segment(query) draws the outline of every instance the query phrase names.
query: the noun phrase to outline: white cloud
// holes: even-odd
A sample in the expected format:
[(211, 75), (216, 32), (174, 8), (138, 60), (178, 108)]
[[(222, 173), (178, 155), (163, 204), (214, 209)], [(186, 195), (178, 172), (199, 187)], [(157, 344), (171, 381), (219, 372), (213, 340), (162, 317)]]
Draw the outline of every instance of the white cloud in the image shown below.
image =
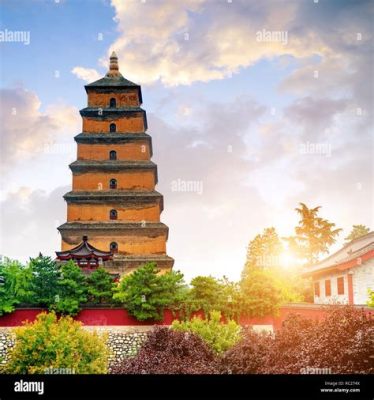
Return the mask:
[(73, 68), (71, 72), (80, 79), (81, 79), (88, 83), (94, 82), (102, 77), (100, 73), (96, 70), (95, 69), (82, 67), (77, 66)]
[(78, 111), (75, 107), (61, 103), (53, 104), (47, 107), (45, 112), (40, 111), (41, 102), (35, 93), (24, 88), (0, 89), (1, 117), (2, 125), (0, 153), (1, 157), (1, 168), (4, 172), (18, 162), (32, 159), (42, 152), (46, 145), (50, 145), (60, 140), (65, 136), (73, 132), (77, 132), (79, 128), (80, 120)]

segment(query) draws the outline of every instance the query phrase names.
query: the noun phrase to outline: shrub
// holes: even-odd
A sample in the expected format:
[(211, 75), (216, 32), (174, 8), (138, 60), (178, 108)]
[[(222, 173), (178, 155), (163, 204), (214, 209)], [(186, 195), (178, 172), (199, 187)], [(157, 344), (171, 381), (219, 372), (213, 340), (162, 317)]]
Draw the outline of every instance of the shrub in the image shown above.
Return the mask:
[(58, 320), (54, 313), (40, 313), (34, 323), (27, 323), (22, 327), (16, 328), (16, 343), (10, 354), (10, 358), (6, 366), (6, 373), (24, 374), (43, 373), (49, 368), (60, 368), (72, 370), (76, 373), (87, 374), (106, 373), (107, 365), (107, 349), (105, 343), (105, 337), (101, 337), (96, 334), (84, 330), (79, 322), (75, 321), (70, 317), (63, 317)]
[(76, 315), (80, 309), (80, 304), (87, 301), (86, 294), (87, 290), (84, 276), (80, 268), (72, 261), (69, 261), (61, 266), (61, 278), (57, 284), (57, 294), (54, 303), (51, 308), (56, 311), (65, 314)]
[(143, 344), (135, 357), (131, 357), (124, 360), (113, 367), (113, 373), (118, 374), (207, 374), (218, 373), (219, 367), (214, 354), (204, 342), (201, 338), (196, 335), (185, 332), (175, 331), (165, 327), (157, 327), (149, 333), (147, 339)]
[(225, 323), (221, 322), (221, 313), (218, 311), (211, 311), (207, 320), (196, 316), (192, 320), (183, 322), (176, 320), (173, 322), (172, 327), (174, 330), (194, 333), (201, 337), (216, 353), (224, 352), (234, 345), (240, 338), (241, 327), (233, 320), (229, 320)]
[(163, 317), (163, 309), (168, 306), (172, 306), (180, 301), (183, 285), (183, 275), (179, 272), (169, 272), (159, 276), (155, 263), (148, 263), (127, 276), (123, 276), (119, 283), (115, 288), (113, 298), (123, 304), (130, 314), (134, 316), (140, 321), (149, 320), (161, 320)]
[(112, 292), (114, 284), (112, 275), (107, 272), (104, 268), (100, 267), (87, 277), (87, 288), (89, 301), (96, 303), (101, 303), (110, 302), (112, 298), (113, 293)]
[(328, 368), (332, 374), (374, 373), (374, 366), (372, 356), (374, 352), (374, 319), (363, 311), (348, 306), (341, 308), (332, 308), (324, 320), (318, 322), (293, 315), (288, 317), (281, 330), (275, 333), (274, 338), (270, 335), (260, 335), (253, 332), (248, 333), (231, 349), (226, 352), (223, 358), (223, 367), (226, 372), (230, 370), (234, 373), (271, 373), (299, 374), (308, 368), (317, 368), (321, 370)]
[(370, 290), (370, 289), (368, 290), (369, 298), (367, 303), (369, 307), (374, 307), (374, 290)]

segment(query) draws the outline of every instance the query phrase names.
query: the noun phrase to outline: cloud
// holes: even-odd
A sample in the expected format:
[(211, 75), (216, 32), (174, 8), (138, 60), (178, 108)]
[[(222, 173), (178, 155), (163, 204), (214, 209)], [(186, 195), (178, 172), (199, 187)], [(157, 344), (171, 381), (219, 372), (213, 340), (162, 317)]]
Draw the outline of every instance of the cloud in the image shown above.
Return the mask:
[(86, 68), (77, 66), (73, 68), (71, 72), (80, 79), (81, 79), (88, 83), (93, 82), (101, 78), (102, 77), (97, 70), (90, 68)]
[(28, 187), (21, 187), (13, 192), (9, 192), (5, 199), (0, 203), (0, 218), (1, 222), (0, 239), (0, 254), (13, 258), (25, 261), (30, 257), (34, 257), (38, 255), (39, 251), (46, 255), (55, 256), (54, 250), (60, 250), (60, 238), (56, 227), (65, 222), (66, 210), (62, 195), (69, 191), (69, 187), (58, 187), (50, 193), (40, 190), (34, 190)]
[(49, 105), (43, 113), (41, 110), (41, 102), (35, 93), (24, 88), (13, 88), (11, 89), (0, 89), (1, 119), (2, 125), (0, 153), (1, 157), (1, 169), (6, 172), (16, 163), (34, 158), (43, 151), (44, 147), (62, 139), (67, 134), (78, 131), (80, 122), (78, 110), (74, 107), (62, 103)]

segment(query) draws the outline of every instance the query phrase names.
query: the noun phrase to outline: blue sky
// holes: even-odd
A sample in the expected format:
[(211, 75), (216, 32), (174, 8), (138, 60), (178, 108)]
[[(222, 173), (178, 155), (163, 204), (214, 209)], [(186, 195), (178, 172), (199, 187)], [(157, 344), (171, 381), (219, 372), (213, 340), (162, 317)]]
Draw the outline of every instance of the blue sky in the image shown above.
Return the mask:
[[(2, 176), (2, 236), (0, 254), (24, 260), (40, 251), (52, 255), (59, 247), (58, 224), (65, 221), (66, 208), (61, 195), (70, 189), (71, 179), (68, 163), (75, 159), (75, 136), (81, 128), (78, 110), (85, 106), (86, 96), (83, 84), (106, 73), (108, 56), (113, 49), (118, 53), (122, 75), (142, 85), (144, 107), (148, 113), (149, 133), (153, 136), (154, 160), (159, 166), (159, 189), (165, 196), (165, 210), (161, 219), (170, 226), (168, 251), (187, 278), (200, 274), (225, 275), (237, 280), (243, 265), (248, 241), (268, 226), (275, 226), (283, 236), (291, 234), (297, 220), (294, 210), (300, 200), (311, 206), (322, 205), (322, 215), (344, 228), (338, 246), (353, 224), (373, 225), (373, 169), (372, 114), (373, 104), (372, 69), (373, 4), (367, 1), (261, 1), (239, 0), (227, 1), (117, 0), (30, 0), (2, 0), (0, 31), (29, 31), (31, 40), (29, 45), (15, 42), (0, 42), (2, 119), (1, 150)], [(204, 194), (172, 192), (171, 185), (176, 179), (202, 181)], [(287, 34), (287, 43), (280, 43), (275, 36), (268, 42), (256, 41), (256, 33), (264, 30), (270, 33), (282, 32)], [(301, 153), (300, 148), (308, 143), (328, 145), (332, 153)], [(27, 245), (20, 249), (21, 238)]]

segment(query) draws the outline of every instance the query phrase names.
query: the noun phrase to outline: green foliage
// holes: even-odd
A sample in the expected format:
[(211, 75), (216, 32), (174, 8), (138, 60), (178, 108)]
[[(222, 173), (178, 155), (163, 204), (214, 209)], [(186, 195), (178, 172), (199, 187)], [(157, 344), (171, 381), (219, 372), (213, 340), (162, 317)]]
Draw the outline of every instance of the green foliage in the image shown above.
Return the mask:
[(32, 297), (32, 292), (30, 287), (30, 283), (32, 275), (31, 269), (22, 265), (17, 261), (13, 261), (7, 258), (0, 266), (0, 275), (4, 281), (0, 286), (0, 314), (12, 312), (16, 304), (24, 302), (29, 302)]
[(60, 368), (72, 370), (76, 373), (85, 374), (106, 373), (108, 352), (105, 344), (106, 338), (84, 330), (79, 322), (75, 321), (70, 317), (63, 317), (58, 320), (54, 313), (40, 313), (34, 323), (29, 323), (15, 330), (16, 336), (16, 343), (10, 354), (10, 358), (6, 366), (6, 372), (14, 374), (33, 374), (37, 373), (42, 374), (49, 368)]
[(193, 311), (203, 310), (208, 315), (211, 311), (216, 310), (220, 311), (227, 317), (237, 316), (240, 312), (241, 297), (239, 285), (237, 283), (231, 282), (225, 277), (222, 279), (218, 279), (211, 276), (197, 276), (191, 280), (191, 288), (184, 303), (184, 311), (188, 317)]
[(114, 285), (113, 278), (104, 268), (100, 267), (87, 277), (87, 288), (89, 301), (95, 303), (101, 303), (110, 302), (112, 298), (112, 292)]
[(123, 276), (119, 283), (115, 288), (113, 298), (123, 304), (130, 314), (134, 316), (140, 321), (149, 320), (161, 320), (163, 316), (163, 308), (175, 305), (181, 301), (183, 292), (183, 275), (179, 272), (169, 272), (159, 276), (155, 263), (148, 263), (127, 276)]
[(40, 254), (38, 257), (30, 260), (29, 266), (32, 272), (32, 278), (30, 284), (33, 293), (31, 303), (37, 305), (49, 307), (54, 303), (55, 297), (57, 295), (58, 283), (60, 276), (60, 272), (56, 263), (49, 257), (45, 257)]
[(172, 328), (178, 331), (185, 331), (197, 334), (217, 353), (221, 353), (227, 350), (239, 341), (241, 328), (234, 320), (228, 319), (226, 323), (221, 322), (221, 313), (218, 311), (211, 311), (207, 320), (199, 317), (195, 317), (191, 320), (182, 322), (177, 320), (173, 321)]
[(300, 208), (295, 209), (300, 216), (299, 224), (295, 229), (295, 236), (287, 238), (291, 250), (302, 259), (305, 259), (308, 264), (313, 264), (317, 262), (321, 254), (328, 253), (328, 249), (336, 240), (336, 236), (340, 234), (341, 229), (335, 229), (335, 224), (318, 216), (318, 213), (321, 207), (320, 206), (309, 209), (304, 203), (300, 203)]
[(368, 291), (369, 295), (369, 299), (367, 303), (369, 307), (374, 307), (374, 290), (370, 290), (370, 288)]
[(267, 268), (277, 266), (279, 265), (279, 258), (283, 249), (283, 245), (274, 227), (264, 229), (263, 234), (259, 234), (249, 243), (247, 251), (247, 258), (245, 266), (242, 273), (242, 278), (244, 279), (250, 270), (255, 267)]
[(253, 317), (259, 317), (267, 315), (272, 315), (276, 314), (283, 300), (282, 297), (282, 292), (279, 286), (279, 284), (270, 271), (259, 268), (252, 268), (247, 274), (247, 275), (241, 282), (241, 287), (243, 303), (243, 314)]
[(55, 297), (55, 301), (51, 308), (56, 311), (65, 314), (75, 315), (80, 311), (80, 304), (87, 301), (86, 293), (87, 289), (84, 276), (81, 269), (71, 260), (61, 266), (61, 277), (57, 284), (57, 293)]
[(365, 225), (360, 224), (358, 225), (353, 225), (352, 229), (350, 233), (345, 239), (346, 243), (350, 243), (349, 242), (365, 235), (369, 233), (370, 232), (370, 228), (365, 226)]

